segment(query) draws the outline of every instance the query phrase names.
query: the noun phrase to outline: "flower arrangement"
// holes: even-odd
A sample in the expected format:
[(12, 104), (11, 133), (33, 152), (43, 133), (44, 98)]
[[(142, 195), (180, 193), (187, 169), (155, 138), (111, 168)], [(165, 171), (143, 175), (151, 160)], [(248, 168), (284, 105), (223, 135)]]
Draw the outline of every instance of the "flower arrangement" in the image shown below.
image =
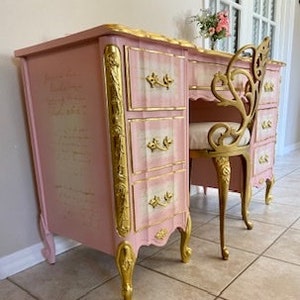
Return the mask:
[(229, 36), (229, 19), (227, 11), (221, 11), (216, 13), (212, 13), (207, 9), (205, 10), (201, 10), (202, 13), (191, 17), (192, 22), (196, 22), (199, 32), (200, 36), (206, 38), (210, 38), (212, 47), (213, 50), (217, 40), (222, 39)]

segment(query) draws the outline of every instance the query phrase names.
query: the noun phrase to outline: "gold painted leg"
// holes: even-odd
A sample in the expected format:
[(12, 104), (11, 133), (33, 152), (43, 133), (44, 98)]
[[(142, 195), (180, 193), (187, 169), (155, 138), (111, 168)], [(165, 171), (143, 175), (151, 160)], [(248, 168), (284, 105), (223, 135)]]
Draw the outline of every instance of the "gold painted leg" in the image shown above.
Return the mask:
[(242, 202), (241, 209), (242, 217), (245, 223), (248, 230), (250, 230), (253, 228), (253, 224), (250, 222), (248, 217), (249, 215), (249, 210), (248, 212), (250, 202), (252, 195), (252, 188), (250, 184), (251, 164), (249, 155), (243, 155), (245, 162), (245, 174), (243, 190), (241, 193), (241, 198)]
[(222, 256), (224, 260), (227, 260), (229, 256), (229, 252), (226, 246), (225, 245), (225, 214), (228, 195), (230, 179), (231, 171), (229, 157), (217, 157), (215, 158), (214, 159), (214, 163), (216, 168), (218, 180), (219, 196), (219, 203), (220, 217), (219, 215), (220, 223), (220, 239)]
[(267, 179), (266, 182), (266, 187), (265, 200), (265, 204), (268, 205), (271, 203), (273, 198), (271, 194), (271, 191), (274, 184), (274, 178), (270, 179)]
[(192, 252), (191, 248), (188, 247), (190, 239), (191, 231), (191, 219), (190, 214), (187, 219), (187, 222), (185, 231), (181, 229), (179, 229), (179, 230), (181, 234), (181, 242), (180, 246), (181, 256), (182, 262), (187, 263), (190, 261), (191, 254)]
[(132, 282), (133, 272), (136, 260), (136, 257), (131, 246), (128, 242), (124, 241), (118, 246), (116, 258), (116, 264), (118, 268), (121, 277), (122, 283), (122, 295), (124, 300), (131, 300), (132, 298), (132, 290), (133, 292)]

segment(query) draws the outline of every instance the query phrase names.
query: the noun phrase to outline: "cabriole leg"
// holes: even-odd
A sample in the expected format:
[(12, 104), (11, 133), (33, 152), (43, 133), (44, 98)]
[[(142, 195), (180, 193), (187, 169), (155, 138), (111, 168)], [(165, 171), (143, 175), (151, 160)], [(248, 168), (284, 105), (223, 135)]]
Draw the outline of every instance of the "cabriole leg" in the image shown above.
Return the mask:
[(267, 204), (267, 205), (271, 203), (273, 196), (272, 198), (271, 191), (274, 184), (274, 178), (271, 179), (267, 179), (266, 182), (266, 187), (265, 200), (265, 204)]
[(230, 179), (231, 171), (229, 157), (215, 157), (214, 159), (214, 163), (216, 168), (218, 180), (219, 198), (219, 207), (220, 231), (220, 239), (222, 256), (224, 260), (227, 260), (229, 256), (229, 252), (226, 246), (225, 245), (225, 214), (228, 195)]
[(191, 219), (190, 214), (187, 219), (187, 222), (185, 231), (181, 229), (179, 229), (179, 230), (181, 234), (181, 242), (180, 246), (181, 256), (182, 262), (187, 263), (190, 261), (191, 254), (192, 252), (191, 248), (188, 247), (190, 239), (191, 231)]
[(133, 287), (132, 284), (133, 272), (136, 260), (136, 257), (133, 250), (131, 246), (128, 242), (124, 241), (118, 246), (116, 258), (116, 264), (118, 268), (121, 277), (122, 285), (122, 291), (123, 299), (126, 300), (131, 300), (132, 298)]
[(243, 186), (243, 190), (241, 193), (241, 198), (242, 202), (241, 209), (242, 217), (245, 223), (248, 230), (252, 229), (253, 225), (249, 220), (248, 215), (249, 217), (249, 210), (248, 212), (250, 202), (252, 195), (252, 188), (250, 184), (251, 166), (250, 158), (248, 154), (247, 155), (243, 155), (243, 157), (245, 161), (245, 176)]

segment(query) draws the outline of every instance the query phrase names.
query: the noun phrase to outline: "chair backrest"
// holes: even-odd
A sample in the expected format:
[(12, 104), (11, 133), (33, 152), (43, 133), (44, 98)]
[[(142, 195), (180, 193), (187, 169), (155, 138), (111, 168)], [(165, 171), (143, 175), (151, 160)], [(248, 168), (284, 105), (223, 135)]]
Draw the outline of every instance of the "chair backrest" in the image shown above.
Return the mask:
[[(259, 46), (249, 45), (245, 45), (238, 50), (231, 59), (224, 73), (220, 72), (216, 73), (211, 83), (211, 90), (218, 102), (217, 105), (224, 106), (229, 106), (237, 110), (241, 116), (241, 122), (238, 127), (234, 127), (225, 122), (217, 122), (210, 130), (208, 134), (208, 139), (211, 146), (215, 151), (230, 151), (239, 146), (241, 139), (247, 129), (251, 133), (258, 106), (269, 54), (270, 42), (270, 38), (267, 36)], [(216, 140), (215, 133), (221, 131), (223, 132)], [(250, 62), (245, 64), (245, 60)]]

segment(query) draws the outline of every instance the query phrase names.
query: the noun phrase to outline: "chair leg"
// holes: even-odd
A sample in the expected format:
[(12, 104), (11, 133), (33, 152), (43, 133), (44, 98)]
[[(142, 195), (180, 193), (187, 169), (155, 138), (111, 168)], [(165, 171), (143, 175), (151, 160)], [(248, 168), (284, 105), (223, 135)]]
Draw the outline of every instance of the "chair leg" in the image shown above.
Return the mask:
[(250, 222), (248, 217), (249, 215), (248, 209), (252, 195), (252, 189), (250, 183), (251, 168), (251, 164), (249, 155), (243, 155), (243, 156), (245, 163), (245, 174), (243, 190), (241, 194), (242, 205), (241, 206), (241, 211), (242, 217), (245, 223), (248, 230), (252, 229), (254, 225)]
[(216, 168), (218, 180), (219, 196), (219, 203), (220, 235), (220, 239), (222, 256), (224, 260), (227, 260), (229, 256), (229, 252), (225, 244), (225, 214), (228, 195), (230, 179), (231, 172), (231, 168), (230, 164), (229, 157), (224, 156), (220, 157), (216, 157), (213, 159)]

